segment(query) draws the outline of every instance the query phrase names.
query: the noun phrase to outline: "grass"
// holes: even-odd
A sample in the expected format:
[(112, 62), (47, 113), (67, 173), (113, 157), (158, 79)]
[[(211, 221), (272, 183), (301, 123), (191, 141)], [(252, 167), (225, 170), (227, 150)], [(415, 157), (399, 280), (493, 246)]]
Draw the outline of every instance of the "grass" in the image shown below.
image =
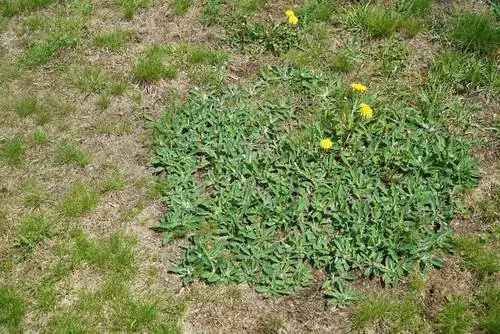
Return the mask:
[(500, 257), (494, 248), (488, 244), (493, 241), (487, 239), (485, 240), (476, 237), (458, 236), (455, 239), (462, 256), (464, 265), (481, 277), (490, 276), (499, 271), (499, 265)]
[(83, 234), (78, 234), (76, 238), (76, 258), (91, 264), (110, 275), (116, 275), (122, 279), (133, 275), (136, 269), (136, 255), (133, 248), (136, 243), (136, 239), (117, 231), (112, 234), (107, 238), (100, 240), (92, 240)]
[(192, 4), (192, 0), (172, 0), (170, 3), (170, 8), (174, 14), (178, 16), (185, 15), (191, 6)]
[(424, 325), (420, 316), (418, 306), (413, 299), (409, 298), (401, 300), (397, 300), (381, 297), (369, 297), (358, 304), (349, 318), (356, 330), (371, 328), (377, 328), (377, 324), (383, 328), (387, 328), (389, 332), (414, 332), (425, 331)]
[(20, 330), (21, 321), (24, 314), (25, 310), (22, 300), (19, 294), (13, 288), (4, 285), (0, 285), (0, 330), (2, 327), (13, 332)]
[(74, 218), (88, 213), (92, 211), (99, 202), (100, 198), (98, 193), (94, 190), (90, 188), (87, 184), (83, 183), (77, 183), (70, 188), (66, 196), (62, 200), (60, 204), (60, 209), (63, 214), (69, 217), (73, 217)]
[(435, 58), (431, 64), (429, 76), (429, 84), (437, 88), (441, 87), (445, 88), (449, 88), (457, 92), (462, 92), (473, 91), (481, 87), (487, 88), (492, 93), (500, 91), (500, 78), (497, 73), (493, 70), (496, 65), (491, 61), (478, 58), (474, 56), (466, 56), (454, 50), (446, 50)]
[(125, 19), (129, 20), (133, 20), (132, 19), (134, 15), (137, 10), (143, 8), (147, 8), (150, 4), (150, 0), (114, 0), (115, 4), (119, 6), (122, 10), (123, 15)]
[(87, 152), (78, 148), (76, 145), (68, 141), (61, 141), (58, 146), (55, 153), (57, 162), (61, 164), (72, 164), (80, 166), (86, 166), (90, 161), (90, 154)]
[(31, 139), (32, 143), (39, 146), (42, 145), (46, 144), (48, 141), (48, 135), (43, 128), (37, 128), (33, 133)]
[(129, 30), (121, 29), (117, 29), (106, 33), (102, 33), (97, 35), (93, 38), (93, 42), (95, 46), (108, 49), (108, 50), (115, 51), (122, 49), (128, 41), (129, 42), (132, 38), (132, 32)]
[(476, 52), (486, 55), (490, 55), (494, 54), (500, 45), (500, 29), (492, 16), (488, 13), (462, 12), (456, 16), (454, 24), (449, 33), (449, 37), (453, 44), (459, 48), (469, 51)]
[(307, 0), (296, 12), (297, 16), (301, 19), (307, 24), (314, 22), (321, 21), (325, 21), (329, 20), (334, 11), (334, 5), (331, 1), (323, 0)]
[(455, 334), (468, 333), (470, 325), (470, 317), (468, 313), (468, 304), (461, 298), (457, 296), (448, 296), (448, 304), (444, 308), (441, 313), (438, 326), (440, 330), (446, 333)]
[(344, 16), (343, 21), (347, 26), (361, 29), (374, 37), (385, 37), (390, 36), (396, 32), (400, 26), (401, 20), (400, 14), (390, 9), (376, 5), (374, 6), (369, 6), (359, 5), (348, 11)]
[(172, 79), (176, 77), (179, 70), (177, 66), (173, 64), (166, 66), (165, 63), (165, 49), (158, 45), (156, 45), (149, 48), (144, 56), (138, 60), (138, 62), (133, 66), (132, 72), (135, 80), (140, 82), (153, 83), (158, 81), (161, 79)]
[(24, 150), (22, 141), (20, 137), (13, 137), (4, 141), (0, 147), (0, 158), (5, 161), (10, 165), (16, 165), (20, 163)]
[(16, 103), (14, 108), (15, 108), (16, 113), (21, 117), (25, 117), (34, 114), (38, 112), (40, 108), (37, 97), (32, 95), (28, 95), (21, 97)]
[(22, 192), (24, 203), (27, 207), (33, 208), (37, 208), (41, 206), (47, 199), (47, 194), (45, 190), (39, 185), (34, 182), (23, 181), (20, 185)]
[(32, 252), (35, 246), (44, 239), (50, 236), (52, 232), (52, 225), (48, 219), (43, 214), (37, 213), (31, 213), (33, 214), (28, 214), (22, 217), (20, 221), (20, 229), (18, 237), (19, 243), (22, 249), (23, 257)]
[[(172, 1), (128, 0), (98, 1), (0, 0), (0, 87), (0, 213), (0, 332), (81, 333), (166, 333), (227, 331), (268, 333), (321, 331), (326, 332), (499, 333), (498, 244), (498, 190), (496, 185), (498, 156), (494, 150), (500, 122), (493, 117), (500, 85), (496, 61), (498, 8), (491, 0), (473, 8), (461, 0), (453, 5), (433, 0), (349, 1), (304, 0), (287, 3), (261, 0), (176, 0)], [(297, 291), (282, 303), (257, 295), (248, 288), (269, 296)], [(476, 164), (484, 177), (480, 188), (470, 196), (468, 188), (477, 182)], [(373, 117), (364, 119), (360, 112), (360, 102), (373, 107)], [(365, 93), (353, 93), (350, 84), (357, 81), (369, 87)], [(370, 280), (370, 293), (357, 291), (358, 280)], [(284, 12), (293, 8), (300, 22), (291, 25)], [(319, 142), (329, 137), (332, 148), (322, 149)], [(344, 305), (342, 312), (332, 312), (329, 305)], [(319, 289), (325, 298), (311, 297)], [(448, 224), (458, 210), (462, 216)], [(156, 247), (164, 236), (165, 247)], [(164, 231), (155, 236), (149, 229)]]
[(55, 2), (52, 0), (4, 0), (0, 5), (0, 14), (3, 16), (10, 17), (21, 13), (27, 11), (36, 10), (34, 9), (45, 7)]
[(396, 3), (398, 11), (406, 15), (413, 16), (424, 16), (428, 14), (431, 10), (433, 5), (433, 0), (398, 0)]

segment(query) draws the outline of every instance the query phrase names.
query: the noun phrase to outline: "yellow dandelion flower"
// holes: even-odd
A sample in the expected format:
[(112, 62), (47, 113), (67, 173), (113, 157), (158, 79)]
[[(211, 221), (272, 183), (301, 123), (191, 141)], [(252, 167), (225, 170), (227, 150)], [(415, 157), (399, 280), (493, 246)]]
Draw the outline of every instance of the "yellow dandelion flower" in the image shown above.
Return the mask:
[(293, 25), (297, 25), (299, 21), (297, 17), (294, 15), (290, 16), (289, 17), (289, 23)]
[(362, 103), (360, 105), (361, 114), (366, 118), (372, 118), (373, 116), (373, 110), (368, 104)]
[(354, 91), (361, 92), (365, 92), (367, 89), (367, 87), (362, 84), (358, 83), (353, 83), (352, 82), (351, 87)]
[(331, 140), (329, 138), (325, 138), (320, 141), (320, 147), (325, 150), (327, 150), (331, 149), (333, 144)]
[(295, 16), (294, 11), (290, 10), (287, 10), (285, 13), (286, 16), (288, 17)]

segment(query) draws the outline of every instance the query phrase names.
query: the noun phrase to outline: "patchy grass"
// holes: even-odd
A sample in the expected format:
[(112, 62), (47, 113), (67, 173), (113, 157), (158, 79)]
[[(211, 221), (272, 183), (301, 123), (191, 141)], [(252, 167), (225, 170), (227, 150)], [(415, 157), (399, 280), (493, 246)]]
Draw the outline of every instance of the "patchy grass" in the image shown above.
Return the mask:
[(461, 256), (462, 256), (464, 265), (481, 277), (489, 276), (499, 271), (500, 259), (498, 252), (491, 243), (499, 242), (497, 240), (488, 238), (479, 238), (475, 236), (472, 237), (468, 236), (458, 236), (454, 238), (459, 248)]
[(347, 26), (361, 29), (374, 37), (385, 37), (390, 36), (395, 33), (400, 26), (401, 20), (400, 14), (393, 10), (379, 6), (371, 6), (359, 5), (349, 10), (344, 14), (343, 21)]
[(129, 20), (133, 20), (132, 19), (136, 11), (139, 9), (147, 8), (150, 4), (150, 0), (114, 0), (115, 4), (119, 6), (122, 10), (123, 15), (125, 19)]
[(16, 290), (10, 287), (4, 285), (0, 285), (0, 330), (2, 327), (8, 330), (14, 332), (19, 331), (21, 327), (21, 321), (25, 311), (24, 306), (22, 300), (20, 296)]
[(4, 0), (0, 5), (0, 14), (4, 16), (10, 17), (27, 11), (31, 11), (36, 9), (45, 7), (55, 2), (52, 0)]
[(60, 204), (60, 209), (63, 214), (69, 217), (77, 217), (83, 215), (92, 211), (99, 202), (100, 198), (98, 193), (94, 190), (90, 188), (87, 184), (83, 183), (77, 183), (71, 187), (67, 194), (62, 200)]
[(469, 307), (468, 303), (458, 296), (452, 295), (448, 297), (448, 302), (442, 311), (440, 317), (437, 327), (443, 332), (453, 334), (469, 333), (470, 322), (471, 318), (468, 311)]
[(166, 49), (158, 44), (149, 48), (145, 55), (135, 64), (132, 70), (135, 80), (140, 82), (153, 83), (161, 79), (172, 79), (176, 77), (180, 69), (175, 64), (165, 65)]
[(170, 3), (170, 8), (174, 14), (180, 16), (186, 14), (192, 4), (192, 0), (172, 0)]
[(413, 299), (409, 298), (401, 300), (397, 300), (381, 297), (369, 297), (357, 305), (350, 317), (353, 327), (358, 330), (370, 328), (383, 328), (389, 332), (409, 332), (416, 333), (425, 331), (425, 326), (420, 316), (418, 306)]
[(122, 49), (125, 45), (127, 43), (132, 39), (132, 32), (129, 30), (121, 29), (117, 29), (110, 32), (98, 34), (93, 38), (93, 42), (95, 46), (108, 49), (109, 50), (114, 51)]
[(14, 137), (3, 141), (2, 145), (0, 147), (0, 158), (6, 162), (11, 165), (16, 165), (20, 163), (22, 156), (24, 152), (24, 149), (22, 141), (20, 137)]
[(456, 16), (453, 28), (449, 31), (449, 36), (453, 44), (462, 49), (480, 53), (486, 55), (490, 55), (494, 54), (500, 45), (500, 28), (493, 17), (488, 13), (462, 12)]
[[(0, 181), (0, 333), (100, 333), (251, 332), (274, 333), (335, 332), (498, 333), (498, 187), (486, 183), (496, 180), (498, 121), (491, 115), (497, 109), (500, 84), (496, 61), (498, 8), (493, 0), (471, 6), (463, 1), (403, 0), (361, 2), (309, 0), (288, 3), (262, 0), (176, 0), (172, 1), (128, 0), (98, 1), (0, 0)], [(457, 158), (474, 154), (485, 178), (473, 196), (462, 196), (473, 160), (457, 163)], [(152, 152), (162, 157), (168, 172), (151, 175), (159, 166), (147, 166)], [(164, 213), (160, 227), (166, 230), (165, 247), (159, 247), (160, 237), (149, 230)], [(291, 295), (262, 299), (254, 290), (269, 294), (288, 292), (303, 285), (311, 285)], [(361, 293), (350, 280), (364, 276), (371, 293)], [(371, 105), (372, 118), (361, 118), (360, 102)], [(365, 93), (354, 93), (349, 86), (356, 81), (369, 87)], [(163, 112), (164, 127), (153, 129), (151, 120)], [(151, 134), (173, 134), (160, 147)], [(182, 288), (179, 277), (205, 280)], [(284, 11), (292, 9), (298, 17), (298, 25), (291, 24)], [(341, 312), (332, 312), (326, 304), (345, 304)], [(322, 150), (319, 140), (329, 138), (333, 146)], [(466, 197), (470, 208), (454, 203)], [(463, 215), (448, 225), (458, 208)], [(169, 157), (180, 145), (183, 149), (179, 156)], [(456, 247), (456, 253), (437, 251)], [(213, 286), (211, 280), (231, 284)]]
[(58, 163), (63, 164), (72, 164), (76, 165), (81, 166), (87, 165), (90, 161), (90, 154), (87, 152), (78, 148), (76, 145), (68, 141), (62, 141), (58, 146), (56, 152), (56, 159)]

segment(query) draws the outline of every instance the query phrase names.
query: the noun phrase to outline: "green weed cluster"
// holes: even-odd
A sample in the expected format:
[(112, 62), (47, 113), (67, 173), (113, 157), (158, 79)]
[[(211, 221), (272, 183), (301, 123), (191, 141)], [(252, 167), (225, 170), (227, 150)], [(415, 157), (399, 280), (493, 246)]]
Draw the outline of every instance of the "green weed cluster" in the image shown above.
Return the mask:
[[(404, 104), (379, 105), (373, 92), (355, 93), (343, 87), (337, 78), (292, 68), (275, 68), (264, 72), (256, 85), (248, 88), (230, 87), (219, 94), (201, 90), (192, 91), (187, 103), (177, 110), (167, 111), (162, 118), (154, 123), (156, 156), (151, 163), (167, 177), (161, 188), (169, 210), (159, 228), (165, 232), (165, 243), (174, 238), (188, 236), (192, 243), (185, 251), (174, 270), (186, 281), (198, 276), (210, 282), (249, 282), (260, 292), (288, 293), (311, 282), (311, 268), (322, 268), (329, 274), (323, 286), (327, 295), (340, 302), (356, 297), (345, 281), (357, 277), (351, 274), (356, 271), (367, 277), (380, 277), (385, 284), (392, 284), (413, 270), (416, 264), (422, 269), (442, 265), (433, 255), (435, 249), (449, 246), (447, 223), (453, 214), (453, 196), (459, 189), (472, 186), (478, 176), (466, 142), (447, 132), (439, 115), (425, 113), (416, 106)], [(280, 91), (277, 99), (270, 91)], [(375, 105), (375, 112), (368, 104)]]

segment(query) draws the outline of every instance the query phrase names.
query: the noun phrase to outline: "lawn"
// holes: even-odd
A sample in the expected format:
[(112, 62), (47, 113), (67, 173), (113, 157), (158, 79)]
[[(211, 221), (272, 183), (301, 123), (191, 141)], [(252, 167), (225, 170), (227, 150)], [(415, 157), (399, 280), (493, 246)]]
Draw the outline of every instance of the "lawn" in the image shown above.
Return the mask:
[(0, 7), (0, 333), (101, 333), (402, 333), (498, 333), (500, 329), (499, 247), (500, 195), (499, 123), (500, 97), (500, 8), (496, 1), (391, 0), (387, 1), (270, 0), (3, 0)]

